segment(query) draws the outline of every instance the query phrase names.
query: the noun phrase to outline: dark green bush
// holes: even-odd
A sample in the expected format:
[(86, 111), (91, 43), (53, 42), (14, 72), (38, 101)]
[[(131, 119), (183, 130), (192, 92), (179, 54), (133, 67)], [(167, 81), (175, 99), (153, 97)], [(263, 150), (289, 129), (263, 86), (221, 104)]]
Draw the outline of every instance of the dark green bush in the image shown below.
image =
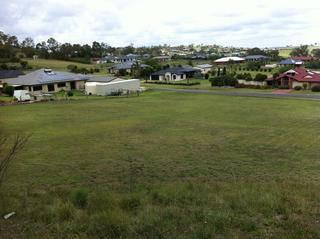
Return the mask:
[(3, 89), (3, 93), (4, 93), (10, 96), (13, 96), (14, 92), (14, 87), (10, 85), (6, 85)]
[(296, 86), (295, 85), (294, 90), (299, 91), (303, 89), (303, 87), (301, 86)]
[(67, 66), (67, 69), (72, 72), (76, 72), (77, 70), (77, 66), (72, 64), (71, 64)]
[(235, 86), (237, 84), (237, 80), (235, 79), (233, 75), (227, 74), (229, 75), (224, 75), (218, 76), (211, 78), (210, 79), (211, 85), (214, 86), (220, 86), (218, 87), (225, 86)]
[(82, 209), (86, 207), (88, 203), (88, 191), (85, 189), (76, 189), (71, 195), (71, 201), (75, 207), (81, 208)]
[(268, 78), (267, 75), (259, 73), (255, 76), (254, 81), (264, 82), (262, 81), (264, 81)]
[(0, 65), (0, 69), (3, 70), (8, 70), (9, 69), (7, 64), (3, 63)]
[(320, 92), (320, 85), (315, 85), (311, 88), (312, 92)]
[(26, 69), (28, 65), (28, 62), (26, 61), (20, 61), (20, 65), (21, 65), (23, 69)]
[(72, 91), (68, 91), (67, 94), (67, 96), (72, 97), (74, 95)]

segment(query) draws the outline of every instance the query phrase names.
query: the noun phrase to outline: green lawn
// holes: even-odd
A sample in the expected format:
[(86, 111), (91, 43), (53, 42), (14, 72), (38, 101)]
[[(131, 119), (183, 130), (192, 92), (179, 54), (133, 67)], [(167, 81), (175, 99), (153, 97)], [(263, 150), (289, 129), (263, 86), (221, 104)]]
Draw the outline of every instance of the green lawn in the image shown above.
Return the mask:
[(29, 65), (33, 68), (31, 71), (42, 68), (49, 68), (58, 71), (67, 71), (67, 66), (72, 64), (73, 65), (77, 65), (78, 68), (86, 68), (89, 70), (90, 68), (94, 68), (98, 67), (100, 70), (100, 72), (94, 74), (101, 75), (105, 75), (107, 74), (106, 67), (103, 65), (86, 64), (75, 62), (58, 60), (44, 59), (39, 59), (35, 60), (31, 59), (25, 59), (27, 60)]
[(18, 214), (7, 221), (0, 219), (0, 235), (4, 238), (183, 238), (319, 238), (320, 192), (319, 116), (320, 112), (320, 102), (288, 99), (272, 99), (157, 92), (145, 92), (140, 97), (104, 98), (65, 102), (57, 101), (46, 103), (0, 107), (0, 123), (4, 134), (13, 136), (17, 133), (30, 134), (31, 138), (11, 168), (0, 195), (0, 215), (13, 211)]

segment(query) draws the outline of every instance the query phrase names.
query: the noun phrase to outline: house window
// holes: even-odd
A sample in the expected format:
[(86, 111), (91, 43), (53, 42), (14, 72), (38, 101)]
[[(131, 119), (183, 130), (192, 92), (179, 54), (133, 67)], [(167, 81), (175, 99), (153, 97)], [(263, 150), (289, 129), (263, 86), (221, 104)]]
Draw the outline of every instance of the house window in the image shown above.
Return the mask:
[(64, 81), (63, 83), (58, 83), (57, 86), (58, 84), (58, 88), (66, 87), (66, 83)]
[(35, 85), (37, 86), (33, 86), (33, 91), (42, 91), (42, 85)]
[(54, 84), (49, 84), (50, 85), (47, 85), (49, 93), (51, 91), (54, 91)]

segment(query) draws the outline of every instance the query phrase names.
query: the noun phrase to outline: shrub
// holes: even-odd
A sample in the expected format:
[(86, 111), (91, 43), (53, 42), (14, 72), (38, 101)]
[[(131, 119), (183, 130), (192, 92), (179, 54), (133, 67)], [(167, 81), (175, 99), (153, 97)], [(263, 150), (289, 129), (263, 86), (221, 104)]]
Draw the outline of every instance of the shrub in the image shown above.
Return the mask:
[(28, 63), (27, 61), (20, 61), (20, 64), (24, 70), (26, 67), (27, 69)]
[(295, 85), (294, 90), (299, 91), (303, 89), (301, 86), (296, 86)]
[(211, 85), (214, 86), (220, 86), (218, 87), (225, 86), (235, 86), (237, 84), (237, 80), (232, 75), (228, 74), (229, 75), (223, 75), (214, 77), (210, 79)]
[(262, 82), (266, 80), (267, 79), (267, 75), (259, 73), (255, 76), (254, 80), (257, 81)]
[(82, 209), (86, 207), (88, 203), (88, 191), (84, 189), (77, 189), (77, 190), (73, 192), (71, 196), (71, 200), (74, 206), (79, 207), (77, 208), (82, 208)]
[(84, 68), (79, 68), (81, 69), (78, 69), (76, 73), (87, 74), (89, 73), (88, 69)]
[(55, 208), (55, 212), (59, 220), (60, 221), (64, 221), (72, 219), (74, 216), (75, 212), (74, 208), (70, 203), (66, 202), (67, 203), (59, 203), (56, 209)]
[(100, 69), (98, 68), (94, 68), (94, 72), (100, 72)]
[(308, 84), (307, 83), (303, 83), (303, 89), (306, 90), (308, 86)]
[(320, 92), (320, 85), (315, 85), (311, 88), (312, 92)]
[(77, 66), (72, 64), (70, 65), (69, 66), (68, 64), (67, 69), (72, 72), (76, 72), (77, 70)]
[(68, 91), (67, 94), (68, 97), (72, 97), (74, 95), (72, 91)]
[(244, 74), (239, 73), (239, 74), (236, 75), (236, 78), (239, 79), (244, 79)]
[(244, 73), (243, 75), (243, 79), (247, 81), (252, 81), (252, 75), (249, 73)]
[(209, 79), (209, 74), (207, 72), (205, 75), (205, 79)]
[(0, 65), (0, 69), (4, 70), (8, 70), (8, 65), (4, 63)]
[(14, 94), (14, 87), (10, 85), (6, 85), (3, 89), (3, 93), (4, 93), (12, 97)]

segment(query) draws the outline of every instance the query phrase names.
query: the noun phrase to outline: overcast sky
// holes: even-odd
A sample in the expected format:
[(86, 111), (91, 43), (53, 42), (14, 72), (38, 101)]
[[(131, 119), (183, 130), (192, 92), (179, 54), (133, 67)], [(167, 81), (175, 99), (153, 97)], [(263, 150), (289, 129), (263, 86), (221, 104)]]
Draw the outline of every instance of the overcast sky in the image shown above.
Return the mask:
[(295, 45), (320, 42), (320, 0), (314, 0), (191, 0), (84, 0), (0, 0), (0, 31), (18, 36), (20, 40), (25, 37), (30, 36), (37, 41), (46, 40), (51, 36), (60, 42), (83, 43), (91, 43), (95, 40), (108, 43), (113, 46), (124, 46), (132, 43), (136, 46), (164, 44), (176, 45), (181, 44), (218, 44), (226, 46), (243, 46), (254, 47)]

